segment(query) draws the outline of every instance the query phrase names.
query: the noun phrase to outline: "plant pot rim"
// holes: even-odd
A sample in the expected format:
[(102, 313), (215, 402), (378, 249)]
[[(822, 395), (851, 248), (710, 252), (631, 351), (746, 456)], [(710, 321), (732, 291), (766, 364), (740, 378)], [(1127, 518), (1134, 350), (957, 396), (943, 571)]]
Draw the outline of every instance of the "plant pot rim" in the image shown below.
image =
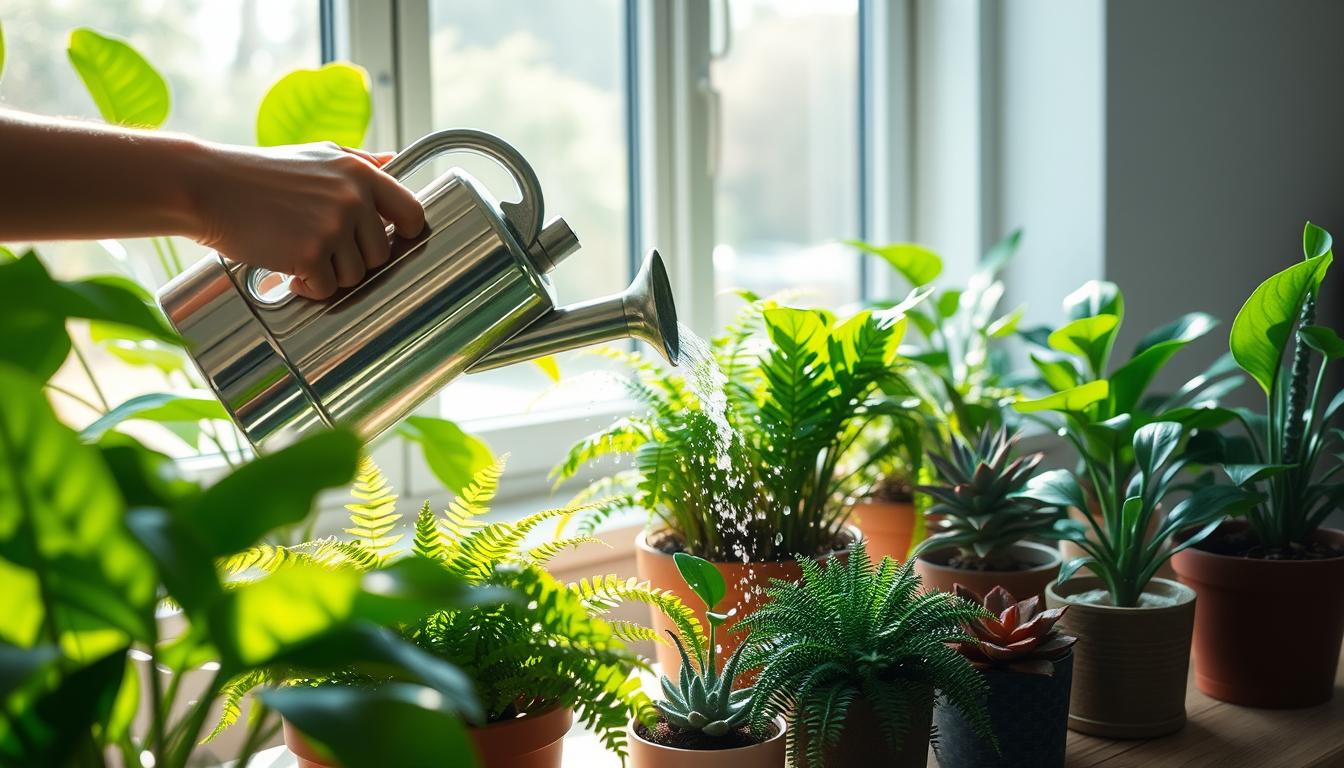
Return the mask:
[(761, 748), (783, 738), (787, 732), (787, 721), (781, 716), (772, 721), (776, 728), (776, 734), (769, 738), (756, 744), (719, 750), (693, 750), (667, 746), (642, 738), (636, 730), (637, 719), (631, 718), (626, 726), (632, 740), (637, 740), (641, 743), (660, 750), (687, 755), (706, 754), (728, 754)]
[[(670, 559), (674, 556), (647, 543), (650, 534), (669, 530), (665, 528), (651, 529), (647, 527), (639, 532), (635, 540), (635, 547), (651, 555)], [(852, 540), (846, 548), (815, 556), (816, 560), (826, 560), (836, 555), (849, 553), (857, 543), (863, 540), (863, 533), (857, 526), (847, 523), (843, 529), (851, 535)], [(761, 566), (773, 564), (788, 564), (797, 562), (797, 559), (779, 560), (743, 561), (735, 559), (733, 560), (708, 560), (715, 565), (740, 566)]]
[(571, 728), (573, 721), (573, 710), (567, 707), (553, 706), (542, 711), (511, 719), (468, 728), (468, 733), (478, 748), (484, 748), (487, 743), (494, 745), (508, 743), (517, 748), (520, 753), (528, 753), (561, 739)]
[(929, 551), (918, 556), (917, 559), (926, 566), (930, 568), (953, 573), (1004, 574), (1036, 574), (1059, 568), (1062, 563), (1062, 555), (1058, 549), (1034, 542), (1020, 541), (1008, 547), (1009, 551), (1022, 550), (1033, 551), (1045, 557), (1044, 561), (1029, 568), (1016, 570), (977, 570), (954, 567), (930, 558), (946, 555), (950, 556), (956, 548), (948, 547)]
[[(1277, 568), (1295, 567), (1306, 568), (1332, 567), (1336, 564), (1344, 561), (1344, 554), (1335, 557), (1306, 560), (1278, 560), (1217, 553), (1201, 549), (1197, 544), (1180, 551), (1173, 556), (1173, 563), (1183, 556), (1192, 557), (1209, 558), (1226, 563), (1245, 563), (1262, 564), (1266, 567)], [(1322, 526), (1313, 531), (1312, 538), (1319, 539), (1323, 537), (1337, 539), (1337, 545), (1344, 546), (1344, 529), (1331, 528)], [(1249, 528), (1249, 523), (1243, 520), (1224, 520), (1214, 534), (1223, 531), (1225, 527), (1235, 530), (1244, 530)], [(1174, 537), (1177, 542), (1183, 541), (1195, 532), (1187, 529), (1179, 533)]]
[(1184, 611), (1197, 598), (1194, 590), (1176, 581), (1158, 577), (1151, 579), (1144, 593), (1151, 593), (1154, 585), (1164, 587), (1167, 593), (1178, 596), (1178, 601), (1172, 605), (1124, 607), (1074, 601), (1069, 598), (1078, 593), (1107, 588), (1101, 578), (1093, 576), (1079, 577), (1074, 576), (1063, 583), (1053, 582), (1046, 586), (1047, 596), (1069, 606), (1070, 610), (1093, 611), (1111, 613), (1118, 615), (1143, 613), (1147, 614)]

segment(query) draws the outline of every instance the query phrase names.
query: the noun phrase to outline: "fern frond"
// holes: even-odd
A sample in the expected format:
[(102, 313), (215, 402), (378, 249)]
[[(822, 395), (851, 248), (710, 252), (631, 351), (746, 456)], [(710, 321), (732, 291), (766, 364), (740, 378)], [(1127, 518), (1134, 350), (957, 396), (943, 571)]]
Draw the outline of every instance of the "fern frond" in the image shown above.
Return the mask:
[(653, 587), (647, 582), (640, 582), (635, 578), (623, 579), (613, 574), (585, 579), (571, 585), (589, 609), (601, 614), (607, 613), (620, 604), (627, 602), (642, 603), (663, 613), (678, 629), (679, 633), (689, 642), (693, 655), (700, 656), (705, 655), (707, 642), (700, 623), (693, 610), (669, 591)]
[(397, 496), (392, 492), (389, 481), (373, 460), (365, 456), (360, 461), (351, 494), (357, 500), (345, 506), (349, 512), (350, 526), (345, 532), (355, 537), (369, 550), (381, 558), (386, 558), (395, 544), (402, 538), (402, 534), (391, 534), (401, 517), (396, 511)]
[(552, 540), (536, 546), (526, 551), (526, 559), (535, 565), (544, 565), (556, 556), (567, 549), (576, 548), (585, 544), (596, 543), (611, 548), (605, 541), (591, 536), (580, 535), (566, 538)]
[(425, 500), (417, 516), (415, 527), (413, 550), (417, 555), (438, 561), (445, 556), (444, 546), (437, 519), (428, 501)]
[(581, 439), (570, 448), (564, 461), (551, 470), (550, 477), (557, 486), (574, 476), (581, 468), (598, 459), (609, 456), (631, 454), (652, 437), (651, 428), (642, 420), (635, 417), (624, 417), (617, 420), (605, 428)]
[(445, 554), (452, 557), (455, 553), (458, 542), (473, 531), (485, 525), (478, 519), (487, 513), (497, 491), (500, 478), (504, 471), (508, 457), (507, 453), (500, 456), (493, 464), (478, 471), (461, 493), (452, 500), (439, 522)]
[(237, 721), (241, 714), (241, 701), (252, 690), (268, 682), (269, 676), (262, 670), (253, 670), (235, 677), (224, 684), (218, 693), (221, 709), (220, 714), (215, 726), (199, 743), (203, 745), (209, 743)]
[(613, 635), (627, 642), (651, 642), (667, 644), (667, 640), (656, 631), (648, 627), (632, 622), (621, 620), (613, 620), (608, 622), (611, 626)]

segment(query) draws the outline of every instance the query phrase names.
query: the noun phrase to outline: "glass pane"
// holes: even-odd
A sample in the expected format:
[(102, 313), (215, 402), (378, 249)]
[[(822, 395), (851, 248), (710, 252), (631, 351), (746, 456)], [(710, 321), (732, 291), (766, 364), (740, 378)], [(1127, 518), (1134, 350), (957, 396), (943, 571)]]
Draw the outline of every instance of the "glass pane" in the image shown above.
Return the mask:
[[(628, 192), (623, 3), (618, 0), (516, 0), (506, 3), (482, 3), (475, 0), (433, 0), (430, 5), (431, 63), (430, 94), (434, 128), (471, 127), (493, 132), (518, 148), (535, 168), (544, 190), (546, 217), (563, 216), (577, 234), (582, 246), (551, 274), (561, 303), (570, 303), (622, 290), (629, 279), (627, 218)], [(589, 388), (568, 386), (555, 391), (538, 366), (520, 365), (458, 379), (445, 394), (445, 415), (462, 419), (515, 413), (591, 400)], [(465, 155), (451, 160), (473, 174), (502, 200), (517, 199), (508, 174), (484, 160)], [(597, 365), (590, 355), (561, 355), (559, 365), (566, 380)]]
[[(728, 53), (711, 63), (711, 79), (721, 98), (721, 149), (715, 207), (716, 244), (713, 255), (717, 289), (746, 288), (766, 295), (784, 290), (800, 290), (799, 301), (835, 305), (859, 299), (859, 257), (837, 241), (858, 235), (858, 13), (856, 0), (731, 0), (728, 4), (730, 29)], [(740, 302), (723, 296), (718, 311), (721, 320)]]
[[(2, 12), (6, 42), (6, 70), (0, 85), (0, 104), (41, 114), (100, 119), (97, 110), (65, 53), (68, 32), (80, 26), (125, 38), (159, 70), (169, 84), (173, 106), (165, 128), (223, 142), (254, 144), (255, 111), (268, 87), (289, 69), (320, 65), (320, 13), (318, 0), (142, 0), (119, 2), (99, 0), (12, 3)], [(104, 399), (113, 406), (135, 395), (189, 386), (183, 374), (164, 375), (152, 366), (133, 367), (111, 356), (104, 345), (92, 343), (82, 328), (75, 327), (74, 336), (101, 388), (96, 391), (74, 356), (57, 376), (56, 384), (98, 407)], [(127, 274), (150, 288), (163, 284), (173, 267), (170, 253), (161, 258), (150, 240), (117, 242), (42, 244), (37, 248), (53, 273), (64, 278), (113, 273)], [(154, 426), (131, 422), (126, 429), (159, 448), (179, 456), (197, 453), (197, 448)], [(98, 412), (69, 397), (55, 396), (52, 401), (70, 423), (92, 422)], [(204, 256), (204, 250), (180, 238), (172, 243), (182, 264)]]

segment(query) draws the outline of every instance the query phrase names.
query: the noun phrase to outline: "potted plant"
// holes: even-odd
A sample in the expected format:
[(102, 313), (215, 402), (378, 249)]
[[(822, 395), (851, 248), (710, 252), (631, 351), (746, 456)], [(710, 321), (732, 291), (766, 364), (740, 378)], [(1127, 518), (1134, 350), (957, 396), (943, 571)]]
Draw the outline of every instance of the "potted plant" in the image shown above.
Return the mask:
[(735, 626), (751, 633), (743, 665), (760, 667), (752, 699), (751, 723), (762, 729), (783, 714), (790, 724), (790, 763), (799, 767), (874, 765), (895, 767), (926, 766), (935, 690), (966, 715), (977, 733), (993, 741), (983, 699), (987, 691), (983, 678), (951, 644), (973, 641), (964, 626), (987, 615), (984, 609), (951, 594), (937, 591), (921, 595), (920, 583), (911, 563), (900, 565), (888, 557), (874, 568), (861, 541), (845, 561), (804, 559), (802, 583), (774, 579), (767, 592), (770, 600)]
[[(1246, 435), (1230, 438), (1212, 436), (1213, 454), (1235, 486), (1258, 494), (1259, 502), (1240, 520), (1227, 522), (1210, 536), (1179, 553), (1172, 562), (1181, 580), (1199, 593), (1195, 623), (1195, 682), (1204, 693), (1236, 704), (1260, 707), (1306, 707), (1331, 699), (1344, 628), (1344, 531), (1322, 527), (1327, 517), (1344, 503), (1344, 484), (1340, 484), (1342, 432), (1333, 426), (1344, 407), (1344, 393), (1330, 396), (1326, 383), (1326, 367), (1344, 356), (1344, 343), (1334, 331), (1314, 323), (1320, 287), (1331, 259), (1331, 235), (1308, 222), (1303, 239), (1305, 260), (1270, 277), (1254, 291), (1235, 319), (1230, 336), (1231, 355), (1267, 396), (1264, 414), (1241, 410), (1231, 412)], [(1254, 643), (1235, 630), (1247, 605), (1257, 605), (1259, 631)]]
[[(654, 608), (689, 638), (702, 632), (691, 611), (673, 595), (609, 575), (564, 586), (544, 571), (544, 563), (564, 549), (593, 540), (583, 535), (524, 547), (524, 540), (537, 526), (574, 512), (569, 507), (540, 511), (515, 522), (484, 522), (504, 467), (503, 457), (479, 471), (442, 514), (436, 514), (426, 502), (417, 513), (410, 550), (398, 549), (396, 497), (376, 465), (364, 459), (353, 492), (358, 502), (349, 505), (352, 539), (325, 538), (293, 547), (262, 547), (245, 550), (225, 562), (231, 573), (283, 572), (295, 562), (358, 570), (402, 560), (454, 576), (475, 587), (503, 589), (518, 596), (517, 601), (430, 609), (399, 626), (403, 635), (421, 654), (453, 664), (479, 696), (482, 717), (475, 719), (467, 734), (482, 766), (502, 768), (559, 768), (565, 735), (576, 717), (612, 751), (625, 755), (627, 722), (631, 716), (650, 723), (655, 712), (636, 675), (648, 666), (626, 647), (626, 641), (658, 638), (648, 627), (603, 620), (601, 616), (623, 601), (639, 601)], [(284, 682), (380, 688), (383, 681), (378, 675), (342, 674), (332, 678), (290, 678)], [(302, 728), (286, 730), (287, 742), (297, 754), (307, 749)], [(240, 698), (251, 681), (241, 680), (234, 694)], [(308, 757), (309, 768), (327, 765)], [(397, 745), (385, 742), (381, 747), (391, 753)]]
[[(879, 396), (880, 388), (901, 386), (893, 364), (905, 324), (902, 306), (882, 312), (864, 311), (842, 322), (824, 310), (790, 308), (753, 297), (736, 322), (713, 343), (713, 359), (681, 376), (629, 355), (637, 376), (628, 383), (632, 396), (649, 409), (644, 415), (626, 417), (575, 445), (554, 474), (563, 481), (599, 457), (633, 453), (635, 470), (601, 478), (575, 499), (593, 506), (580, 522), (580, 532), (589, 531), (609, 510), (634, 506), (648, 511), (651, 524), (637, 542), (638, 576), (690, 602), (691, 596), (676, 568), (673, 555), (681, 550), (716, 563), (728, 586), (723, 610), (741, 615), (756, 607), (769, 578), (797, 579), (801, 573), (794, 559), (801, 555), (823, 558), (850, 549), (859, 534), (847, 526), (849, 483), (863, 475), (863, 467), (899, 447), (890, 441), (855, 460), (852, 452), (867, 426), (905, 410)], [(661, 668), (672, 669), (680, 662), (671, 648), (659, 647)], [(725, 637), (723, 658), (732, 652), (738, 639)], [(662, 632), (671, 627), (655, 614), (654, 626)]]
[(777, 768), (785, 763), (785, 723), (779, 717), (764, 731), (753, 730), (748, 720), (753, 689), (749, 686), (736, 686), (744, 645), (740, 645), (729, 655), (720, 674), (715, 662), (718, 628), (730, 617), (714, 610), (727, 593), (727, 586), (720, 572), (707, 560), (679, 552), (673, 558), (686, 583), (706, 607), (709, 635), (672, 636), (682, 661), (675, 683), (670, 675), (660, 677), (664, 699), (654, 703), (659, 711), (658, 721), (651, 727), (634, 719), (630, 722), (631, 768), (673, 768), (696, 766), (700, 768)]
[[(361, 447), (353, 434), (323, 433), (241, 466), (205, 488), (176, 474), (172, 460), (114, 432), (87, 443), (57, 418), (44, 389), (71, 349), (68, 319), (114, 323), (171, 344), (176, 340), (142, 296), (118, 280), (53, 281), (33, 252), (13, 260), (0, 248), (0, 293), (8, 312), (26, 328), (19, 343), (0, 344), (0, 430), (3, 458), (0, 468), (0, 569), (6, 612), (0, 648), (0, 764), (25, 766), (147, 764), (176, 768), (234, 757), (243, 765), (279, 728), (278, 712), (308, 720), (333, 753), (354, 764), (367, 755), (351, 727), (378, 712), (391, 719), (391, 737), (403, 740), (407, 764), (437, 754), (448, 765), (468, 765), (453, 755), (466, 741), (461, 717), (479, 706), (472, 691), (453, 685), (459, 674), (449, 663), (408, 653), (413, 648), (384, 628), (436, 606), (488, 599), (448, 573), (418, 574), (398, 563), (363, 574), (299, 567), (229, 590), (212, 564), (220, 557), (302, 522), (320, 491), (349, 482)], [(211, 712), (225, 697), (226, 679), (271, 674), (297, 665), (318, 673), (377, 665), (395, 682), (380, 690), (353, 691), (337, 700), (316, 689), (265, 690), (234, 753), (212, 755), (198, 744)]]
[[(906, 559), (926, 535), (927, 511), (913, 493), (915, 484), (931, 481), (921, 457), (925, 451), (948, 454), (956, 437), (968, 438), (1004, 423), (1004, 407), (1018, 395), (1011, 376), (1005, 341), (1014, 334), (1026, 308), (999, 312), (1005, 285), (998, 276), (1017, 251), (1022, 233), (1017, 229), (989, 248), (964, 287), (949, 287), (933, 292), (922, 305), (905, 310), (914, 330), (898, 364), (921, 400), (918, 423), (897, 421), (889, 426), (914, 432), (908, 436), (914, 449), (900, 452), (877, 468), (881, 472), (865, 496), (854, 504), (854, 516), (869, 543), (870, 556)], [(942, 273), (942, 260), (933, 250), (911, 243), (876, 245), (851, 240), (851, 245), (886, 262), (910, 289), (931, 291), (933, 281)]]
[(1066, 535), (1069, 528), (1056, 526), (1061, 513), (1021, 494), (1044, 458), (1043, 452), (1014, 459), (1012, 452), (1017, 439), (1004, 428), (983, 431), (974, 444), (954, 435), (952, 453), (947, 457), (929, 454), (941, 484), (918, 488), (936, 500), (927, 512), (938, 519), (930, 524), (934, 534), (915, 547), (915, 567), (925, 586), (950, 591), (959, 583), (980, 594), (1000, 586), (1016, 594), (1039, 596), (1059, 572), (1060, 562), (1058, 549), (1025, 540), (1029, 538), (1056, 539)]
[(954, 594), (984, 607), (992, 617), (975, 620), (969, 625), (976, 641), (959, 643), (959, 649), (984, 676), (988, 687), (986, 705), (999, 748), (977, 734), (972, 723), (958, 710), (940, 705), (935, 707), (934, 720), (939, 737), (938, 759), (943, 768), (989, 768), (1015, 766), (1038, 768), (1062, 767), (1065, 763), (1067, 724), (1073, 661), (1072, 647), (1078, 639), (1061, 632), (1055, 625), (1068, 609), (1063, 607), (1041, 611), (1039, 598), (1034, 596), (1019, 602), (1007, 590), (996, 586), (983, 596), (958, 584)]

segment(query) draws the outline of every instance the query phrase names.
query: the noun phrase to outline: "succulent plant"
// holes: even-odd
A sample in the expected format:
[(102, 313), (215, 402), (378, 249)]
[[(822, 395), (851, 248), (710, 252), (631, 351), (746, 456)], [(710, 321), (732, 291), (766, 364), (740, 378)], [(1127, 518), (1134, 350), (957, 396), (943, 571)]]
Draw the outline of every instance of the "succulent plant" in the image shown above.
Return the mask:
[(1041, 452), (1013, 459), (1016, 437), (1006, 429), (981, 432), (974, 445), (959, 436), (953, 439), (951, 456), (929, 455), (942, 484), (918, 486), (918, 490), (931, 496), (936, 500), (925, 513), (931, 517), (941, 517), (932, 536), (920, 543), (914, 554), (952, 548), (958, 549), (963, 560), (980, 561), (993, 565), (1005, 560), (1007, 548), (1027, 537), (1059, 538), (1053, 530), (1061, 512), (1020, 494), (1034, 475), (1044, 457)]
[[(728, 658), (721, 673), (715, 670), (715, 633), (718, 626), (727, 620), (728, 616), (713, 610), (726, 593), (726, 585), (720, 572), (709, 561), (684, 553), (676, 553), (675, 562), (681, 574), (696, 595), (706, 604), (709, 629), (708, 643), (697, 643), (688, 637), (686, 643), (669, 631), (680, 653), (681, 663), (677, 684), (665, 675), (661, 679), (662, 690), (666, 699), (655, 704), (670, 725), (684, 731), (697, 731), (711, 737), (723, 736), (745, 723), (749, 719), (752, 687), (733, 690), (741, 655), (747, 643), (742, 643)], [(688, 644), (694, 650), (695, 664), (686, 648)]]
[(1055, 630), (1055, 624), (1065, 613), (1066, 607), (1041, 611), (1039, 595), (1018, 602), (1004, 587), (997, 586), (983, 596), (957, 583), (953, 588), (956, 595), (982, 606), (997, 618), (974, 619), (969, 625), (978, 642), (961, 642), (958, 647), (962, 654), (978, 669), (1000, 668), (1032, 674), (1051, 676), (1054, 670), (1053, 662), (1065, 656), (1078, 639)]

